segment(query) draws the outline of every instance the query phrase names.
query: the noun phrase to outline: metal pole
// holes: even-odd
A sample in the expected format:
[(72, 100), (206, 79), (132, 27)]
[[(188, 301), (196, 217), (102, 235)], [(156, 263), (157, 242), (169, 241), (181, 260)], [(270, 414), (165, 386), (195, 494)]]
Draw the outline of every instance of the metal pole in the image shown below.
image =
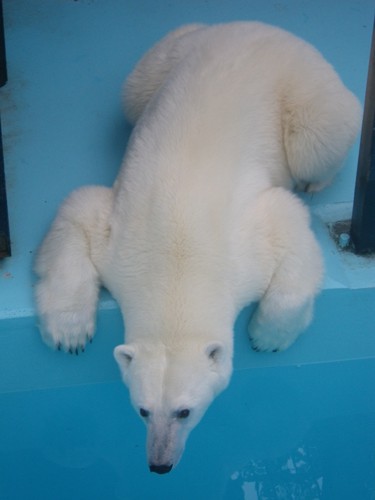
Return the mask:
[(7, 79), (6, 54), (5, 49), (4, 23), (3, 20), (3, 15), (2, 0), (0, 0), (0, 87), (4, 85), (6, 83)]
[(9, 257), (11, 254), (8, 217), (7, 202), (5, 182), (4, 168), (3, 155), (2, 143), (1, 126), (0, 122), (0, 258)]
[(355, 253), (362, 254), (375, 252), (375, 30), (373, 30), (365, 103), (360, 147), (355, 190), (353, 208), (351, 230), (351, 239)]
[[(0, 259), (11, 255), (9, 228), (6, 191), (4, 170), (3, 149), (2, 143), (1, 124), (0, 122)], [(2, 86), (6, 83), (7, 79), (4, 31), (2, 1), (0, 0), (0, 86)]]

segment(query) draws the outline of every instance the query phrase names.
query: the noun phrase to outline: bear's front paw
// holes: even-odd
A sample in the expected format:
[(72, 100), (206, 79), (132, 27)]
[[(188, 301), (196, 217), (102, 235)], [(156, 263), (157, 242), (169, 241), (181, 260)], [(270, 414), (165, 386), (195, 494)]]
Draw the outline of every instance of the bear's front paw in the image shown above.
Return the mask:
[(275, 294), (264, 298), (259, 304), (249, 324), (249, 335), (253, 349), (257, 351), (275, 352), (287, 349), (297, 338), (310, 323), (313, 315), (313, 297), (303, 301), (300, 296), (296, 298), (290, 295), (284, 294), (277, 297)]
[(271, 322), (262, 321), (262, 318), (260, 314), (255, 313), (250, 323), (248, 332), (252, 348), (258, 352), (278, 352), (287, 349), (295, 340), (298, 336), (300, 332), (292, 328), (288, 328), (287, 326)]
[(41, 317), (42, 322), (40, 326), (41, 335), (46, 344), (53, 348), (77, 355), (85, 350), (85, 346), (87, 342), (91, 342), (94, 334), (95, 324), (95, 319), (94, 315), (91, 311), (77, 310), (69, 311), (55, 311), (44, 314)]
[(264, 335), (264, 331), (261, 335), (254, 335), (250, 329), (249, 334), (252, 349), (257, 352), (277, 352), (285, 349), (290, 345), (289, 341), (285, 346), (276, 335)]

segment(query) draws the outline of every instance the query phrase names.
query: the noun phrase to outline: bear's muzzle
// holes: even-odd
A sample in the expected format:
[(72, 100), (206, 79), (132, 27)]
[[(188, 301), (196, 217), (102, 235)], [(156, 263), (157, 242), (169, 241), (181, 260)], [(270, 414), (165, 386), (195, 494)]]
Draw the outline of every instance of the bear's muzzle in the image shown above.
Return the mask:
[(154, 472), (159, 474), (163, 474), (167, 473), (171, 471), (173, 467), (173, 463), (172, 465), (152, 465), (152, 463), (149, 467), (151, 472)]

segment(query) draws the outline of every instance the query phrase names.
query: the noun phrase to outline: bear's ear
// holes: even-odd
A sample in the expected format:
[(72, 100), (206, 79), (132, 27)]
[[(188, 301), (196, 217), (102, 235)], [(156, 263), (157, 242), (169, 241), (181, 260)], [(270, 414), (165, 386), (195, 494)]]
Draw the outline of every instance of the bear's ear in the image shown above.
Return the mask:
[(129, 365), (134, 357), (135, 353), (135, 349), (133, 346), (124, 344), (117, 346), (114, 350), (114, 356), (121, 369), (124, 371), (129, 367)]
[(205, 353), (210, 361), (214, 363), (215, 364), (220, 363), (223, 358), (224, 354), (224, 346), (221, 342), (215, 341), (217, 342), (212, 342), (206, 345), (205, 349)]

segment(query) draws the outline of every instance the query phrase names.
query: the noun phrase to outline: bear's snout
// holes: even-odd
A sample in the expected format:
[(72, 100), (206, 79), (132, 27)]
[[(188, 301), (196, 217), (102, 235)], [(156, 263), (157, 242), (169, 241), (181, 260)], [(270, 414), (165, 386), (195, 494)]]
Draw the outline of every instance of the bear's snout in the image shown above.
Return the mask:
[(173, 463), (172, 465), (150, 465), (150, 471), (153, 472), (160, 474), (164, 474), (170, 472), (173, 467)]

